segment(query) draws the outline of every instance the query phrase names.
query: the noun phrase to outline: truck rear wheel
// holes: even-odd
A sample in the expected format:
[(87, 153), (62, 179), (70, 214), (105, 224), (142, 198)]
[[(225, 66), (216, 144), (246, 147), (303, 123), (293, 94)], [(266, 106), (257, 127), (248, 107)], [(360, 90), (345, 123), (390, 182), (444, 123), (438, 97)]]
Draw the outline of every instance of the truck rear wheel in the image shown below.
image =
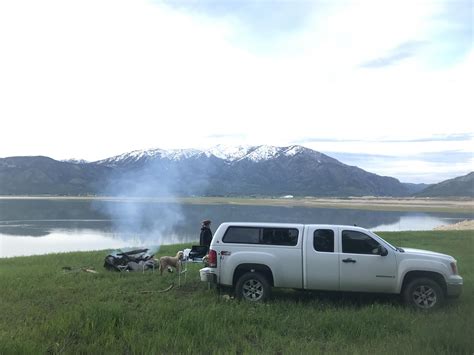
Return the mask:
[(239, 299), (243, 299), (248, 301), (255, 302), (263, 301), (269, 298), (271, 291), (271, 287), (266, 278), (261, 274), (257, 272), (247, 272), (240, 277), (237, 282), (236, 287), (236, 297)]
[(443, 290), (437, 282), (429, 278), (416, 278), (409, 282), (404, 289), (402, 295), (405, 302), (416, 309), (423, 310), (430, 310), (439, 308), (445, 302), (445, 296)]

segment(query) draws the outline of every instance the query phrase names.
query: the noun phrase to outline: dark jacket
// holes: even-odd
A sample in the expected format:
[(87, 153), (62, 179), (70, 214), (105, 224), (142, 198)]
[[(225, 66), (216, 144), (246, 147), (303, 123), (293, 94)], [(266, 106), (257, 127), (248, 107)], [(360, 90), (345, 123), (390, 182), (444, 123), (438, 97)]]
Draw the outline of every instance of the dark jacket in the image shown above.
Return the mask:
[(212, 239), (212, 233), (209, 227), (205, 226), (203, 226), (201, 227), (200, 240), (200, 245), (204, 245), (208, 247), (209, 247)]

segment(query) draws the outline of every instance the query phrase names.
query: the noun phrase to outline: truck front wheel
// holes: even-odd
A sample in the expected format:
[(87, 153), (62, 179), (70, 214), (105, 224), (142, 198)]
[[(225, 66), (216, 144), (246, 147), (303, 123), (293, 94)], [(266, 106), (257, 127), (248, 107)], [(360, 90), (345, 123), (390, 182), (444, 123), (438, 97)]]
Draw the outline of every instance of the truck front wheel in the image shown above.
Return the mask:
[(236, 297), (239, 299), (243, 299), (249, 301), (255, 302), (262, 301), (266, 300), (270, 296), (271, 288), (266, 278), (261, 274), (257, 272), (247, 272), (240, 277), (237, 282), (236, 287)]
[(429, 310), (439, 308), (444, 303), (445, 297), (443, 290), (437, 282), (429, 278), (416, 278), (409, 282), (403, 290), (403, 298), (406, 303), (417, 309), (424, 310)]

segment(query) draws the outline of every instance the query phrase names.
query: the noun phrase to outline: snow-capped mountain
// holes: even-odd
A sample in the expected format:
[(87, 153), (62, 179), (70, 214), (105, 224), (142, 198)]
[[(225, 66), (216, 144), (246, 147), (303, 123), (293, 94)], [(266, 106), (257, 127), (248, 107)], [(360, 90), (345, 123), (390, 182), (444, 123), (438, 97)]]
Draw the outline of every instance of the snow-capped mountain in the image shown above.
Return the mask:
[(165, 159), (177, 161), (184, 159), (188, 159), (205, 153), (195, 149), (173, 149), (169, 150), (157, 149), (151, 149), (149, 150), (137, 150), (94, 162), (97, 164), (112, 167), (120, 167), (141, 164), (157, 159)]
[(266, 145), (250, 146), (228, 146), (220, 145), (205, 150), (191, 149), (157, 149), (133, 151), (91, 163), (80, 161), (61, 162), (45, 157), (13, 157), (0, 159), (0, 194), (93, 194), (104, 195), (157, 196), (168, 194), (179, 196), (283, 196), (287, 195), (302, 196), (333, 196), (337, 197), (370, 195), (377, 196), (405, 196), (414, 191), (396, 179), (377, 175), (343, 163), (326, 155), (308, 148), (296, 145), (280, 147)]
[(257, 162), (275, 159), (279, 157), (292, 157), (298, 154), (311, 154), (320, 162), (328, 159), (332, 161), (335, 160), (323, 154), (301, 146), (295, 145), (287, 147), (279, 147), (267, 145), (249, 146), (240, 145), (236, 146), (217, 145), (206, 150), (190, 149), (177, 149), (165, 150), (161, 149), (139, 150), (133, 151), (95, 162), (97, 164), (112, 167), (124, 167), (132, 165), (142, 164), (157, 159), (166, 159), (172, 161), (180, 161), (190, 159), (194, 159), (215, 157), (229, 163), (246, 160)]
[[(356, 167), (348, 166), (326, 155), (308, 148), (296, 145), (281, 147), (267, 145), (249, 146), (229, 146), (219, 145), (205, 150), (191, 149), (178, 149), (168, 150), (158, 149), (134, 151), (95, 162), (97, 165), (116, 169), (126, 175), (139, 172), (138, 176), (128, 177), (128, 186), (138, 179), (148, 176), (150, 181), (165, 184), (164, 180), (172, 177), (174, 193), (182, 195), (304, 195), (327, 196), (368, 195), (403, 195), (407, 193), (405, 186), (395, 179), (370, 173)], [(121, 184), (119, 178), (116, 184)]]
[(278, 147), (266, 145), (252, 146), (230, 146), (218, 145), (203, 152), (208, 156), (213, 155), (218, 158), (231, 162), (246, 159), (256, 162), (266, 160), (273, 159), (281, 155), (286, 155), (290, 156), (295, 154), (296, 152), (308, 149), (300, 146)]

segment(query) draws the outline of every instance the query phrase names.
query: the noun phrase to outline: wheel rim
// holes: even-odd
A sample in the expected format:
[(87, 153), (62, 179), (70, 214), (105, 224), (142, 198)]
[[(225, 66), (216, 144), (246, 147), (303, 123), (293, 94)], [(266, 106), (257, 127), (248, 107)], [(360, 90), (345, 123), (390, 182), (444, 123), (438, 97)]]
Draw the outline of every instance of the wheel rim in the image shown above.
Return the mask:
[(245, 299), (253, 301), (257, 301), (261, 299), (263, 297), (264, 293), (264, 288), (262, 283), (258, 280), (254, 279), (250, 279), (250, 280), (245, 281), (242, 288), (242, 294)]
[(425, 309), (433, 307), (436, 303), (437, 302), (437, 298), (436, 293), (434, 289), (428, 286), (424, 285), (419, 285), (421, 286), (416, 287), (412, 295), (413, 297), (414, 303), (419, 307)]

